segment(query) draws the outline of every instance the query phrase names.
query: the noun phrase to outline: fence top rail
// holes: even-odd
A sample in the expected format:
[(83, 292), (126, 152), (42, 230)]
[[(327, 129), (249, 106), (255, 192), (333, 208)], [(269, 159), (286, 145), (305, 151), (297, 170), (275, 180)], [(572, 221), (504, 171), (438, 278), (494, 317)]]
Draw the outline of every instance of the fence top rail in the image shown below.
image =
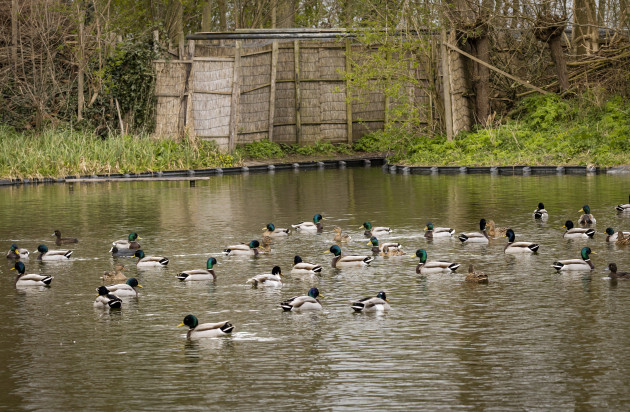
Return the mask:
[[(363, 30), (349, 30), (344, 28), (322, 29), (306, 29), (285, 28), (281, 29), (238, 29), (234, 31), (224, 32), (202, 32), (186, 35), (186, 40), (250, 40), (248, 39), (287, 40), (310, 39), (317, 40), (328, 39), (355, 38), (357, 33)], [(418, 32), (414, 31), (388, 30), (392, 35), (418, 35)], [(424, 30), (422, 34), (433, 34), (435, 30)], [(387, 32), (387, 30), (382, 30), (383, 32)]]

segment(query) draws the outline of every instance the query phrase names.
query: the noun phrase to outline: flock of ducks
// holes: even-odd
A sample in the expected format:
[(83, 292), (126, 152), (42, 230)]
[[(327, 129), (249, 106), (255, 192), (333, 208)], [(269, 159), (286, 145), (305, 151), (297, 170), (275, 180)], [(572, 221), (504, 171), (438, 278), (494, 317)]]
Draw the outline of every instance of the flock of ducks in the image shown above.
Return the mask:
[[(326, 251), (333, 255), (331, 266), (335, 268), (346, 268), (367, 266), (378, 256), (400, 256), (405, 254), (400, 243), (380, 241), (379, 237), (387, 236), (393, 231), (388, 227), (374, 226), (366, 220), (362, 226), (371, 254), (361, 255), (342, 255), (341, 245), (350, 241), (351, 237), (343, 232), (339, 225), (333, 228), (335, 244)], [(137, 288), (142, 288), (136, 278), (128, 278), (123, 274), (125, 266), (117, 262), (113, 271), (105, 272), (101, 278), (104, 285), (97, 288), (98, 294), (93, 304), (95, 308), (117, 309), (122, 307), (122, 298), (139, 296)], [(538, 244), (526, 241), (517, 241), (514, 229), (497, 227), (492, 220), (480, 219), (479, 232), (460, 233), (457, 237), (462, 243), (487, 243), (494, 237), (508, 237), (503, 252), (511, 254), (536, 254), (540, 248)], [(141, 248), (138, 234), (133, 232), (125, 239), (112, 242), (111, 254), (115, 257), (135, 257), (137, 267), (163, 267), (168, 265), (169, 259), (162, 256), (147, 256)], [(290, 236), (291, 229), (279, 228), (270, 222), (263, 229), (262, 245), (255, 239), (248, 243), (227, 246), (222, 253), (227, 256), (255, 256), (261, 253), (270, 253), (272, 239)], [(24, 262), (30, 255), (29, 251), (13, 244), (5, 257), (15, 261), (13, 269), (17, 271), (15, 287), (50, 286), (54, 277), (40, 274), (27, 274)], [(179, 326), (188, 326), (188, 339), (229, 335), (235, 327), (228, 321), (200, 324), (196, 316), (188, 314)], [(414, 254), (419, 260), (415, 273), (424, 275), (456, 272), (462, 264), (439, 260), (429, 260), (426, 249), (418, 249)], [(563, 237), (588, 239), (594, 236), (596, 230), (588, 226), (597, 223), (588, 205), (583, 205), (578, 224), (586, 227), (575, 227), (571, 220), (565, 221)], [(323, 297), (315, 286), (306, 295), (290, 297), (279, 304), (284, 311), (298, 311), (321, 310), (322, 306), (318, 298)], [(582, 247), (579, 258), (554, 261), (552, 265), (557, 271), (569, 271), (594, 270), (590, 255), (595, 253), (588, 247)], [(216, 258), (212, 257), (207, 259), (205, 268), (182, 271), (175, 276), (182, 282), (200, 281), (215, 281), (217, 277), (213, 267), (218, 264)], [(350, 307), (357, 312), (380, 312), (390, 310), (385, 291), (380, 291), (376, 296), (355, 300)], [(276, 265), (269, 274), (261, 274), (248, 279), (246, 283), (254, 287), (282, 287), (282, 269)], [(74, 251), (67, 249), (49, 250), (45, 244), (37, 246), (37, 261), (56, 261), (69, 259)], [(318, 276), (322, 271), (322, 265), (304, 262), (300, 256), (295, 256), (291, 274), (298, 276)], [(312, 220), (292, 225), (292, 229), (306, 233), (319, 233), (323, 232), (322, 215), (317, 213)], [(426, 239), (449, 238), (455, 236), (455, 230), (448, 227), (436, 227), (429, 221), (424, 229)], [(630, 232), (616, 231), (609, 227), (606, 231), (606, 241), (622, 245), (630, 245)], [(464, 281), (476, 283), (488, 283), (488, 275), (476, 271), (471, 263)], [(607, 269), (611, 280), (630, 279), (630, 273), (619, 272), (615, 263), (610, 263)], [(77, 238), (61, 237), (60, 230), (54, 230), (55, 245), (77, 244)], [(543, 204), (539, 203), (532, 215), (534, 219), (546, 221), (549, 215)], [(630, 213), (630, 203), (616, 206), (616, 210), (621, 213)]]

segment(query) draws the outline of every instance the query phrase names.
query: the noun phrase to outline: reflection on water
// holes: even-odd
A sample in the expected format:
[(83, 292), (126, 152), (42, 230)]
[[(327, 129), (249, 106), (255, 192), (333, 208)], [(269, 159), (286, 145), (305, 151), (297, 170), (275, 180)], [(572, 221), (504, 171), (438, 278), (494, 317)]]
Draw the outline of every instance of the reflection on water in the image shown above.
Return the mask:
[[(191, 186), (188, 181), (87, 183), (0, 188), (0, 242), (6, 251), (13, 242), (34, 252), (40, 242), (54, 249), (53, 229), (80, 240), (69, 263), (26, 261), (27, 271), (55, 276), (51, 288), (14, 288), (10, 262), (0, 266), (1, 356), (1, 407), (33, 409), (85, 409), (106, 404), (130, 409), (215, 408), (254, 409), (286, 407), (336, 409), (380, 408), (399, 409), (412, 405), (428, 409), (627, 409), (626, 379), (630, 372), (630, 356), (623, 346), (630, 337), (630, 328), (624, 314), (630, 303), (630, 281), (609, 282), (603, 269), (614, 260), (621, 270), (630, 270), (629, 248), (604, 243), (604, 228), (630, 230), (630, 215), (617, 215), (613, 206), (626, 201), (630, 187), (630, 176), (424, 176), (383, 174), (380, 169), (342, 169), (214, 177)], [(329, 253), (336, 224), (353, 237), (343, 254), (366, 254), (370, 250), (359, 226), (365, 221), (394, 228), (389, 238), (404, 245), (406, 256), (378, 258), (366, 269), (331, 269)], [(422, 228), (428, 221), (463, 232), (476, 230), (481, 217), (514, 229), (518, 240), (534, 241), (542, 245), (537, 256), (504, 255), (505, 238), (493, 240), (487, 245), (463, 245), (456, 239), (425, 241)], [(222, 256), (226, 245), (259, 239), (267, 222), (282, 228), (311, 218), (317, 212), (325, 216), (323, 234), (294, 233), (286, 239), (274, 239), (271, 253), (254, 258)], [(101, 311), (92, 307), (103, 271), (112, 269), (115, 262), (124, 262), (127, 277), (137, 277), (143, 286), (137, 299), (125, 299), (123, 310)], [(139, 233), (146, 254), (170, 257), (169, 267), (137, 270), (132, 258), (113, 258), (107, 253), (113, 241), (133, 231)], [(203, 323), (229, 320), (236, 326), (232, 337), (188, 342), (179, 323), (190, 312)], [(597, 220), (595, 240), (563, 240), (561, 227), (566, 219), (577, 220), (583, 204), (589, 204)], [(284, 313), (278, 303), (292, 296), (305, 294), (313, 285), (321, 289), (324, 311), (312, 313)], [(417, 248), (426, 248), (430, 259), (463, 263), (456, 275), (415, 275)], [(594, 250), (595, 271), (557, 274), (550, 264), (556, 259), (577, 258), (584, 244)], [(386, 290), (392, 309), (389, 313), (357, 314), (349, 307), (354, 300), (375, 294)], [(179, 282), (174, 276), (184, 269), (203, 268), (208, 257), (217, 257), (216, 282)], [(285, 275), (283, 287), (253, 289), (244, 282), (255, 275), (269, 272), (278, 264)], [(294, 255), (325, 267), (320, 277), (295, 277), (290, 273)], [(488, 286), (463, 282), (468, 262), (490, 275)], [(546, 223), (533, 221), (532, 212), (541, 200), (551, 215)]]

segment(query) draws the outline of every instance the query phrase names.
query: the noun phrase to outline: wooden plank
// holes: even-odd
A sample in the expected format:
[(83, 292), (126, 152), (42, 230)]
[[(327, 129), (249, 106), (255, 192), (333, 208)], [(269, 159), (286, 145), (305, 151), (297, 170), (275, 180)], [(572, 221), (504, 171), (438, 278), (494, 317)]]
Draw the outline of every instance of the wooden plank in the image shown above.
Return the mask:
[(447, 135), (447, 140), (452, 142), (453, 138), (452, 106), (451, 98), (450, 77), (448, 51), (445, 45), (447, 41), (446, 29), (443, 25), (441, 32), (441, 58), (443, 90), (444, 107), (445, 115), (445, 124)]
[(302, 144), (302, 138), (301, 115), (301, 99), (300, 76), (300, 45), (298, 40), (294, 40), (294, 51), (295, 91), (295, 104), (296, 132), (296, 140), (297, 144)]
[(272, 45), (271, 65), (270, 82), (269, 110), (268, 127), (268, 137), (269, 141), (273, 141), (273, 133), (274, 125), (275, 109), (276, 91), (277, 69), (277, 64), (279, 51), (278, 46), (278, 42), (274, 41)]
[[(347, 142), (350, 146), (353, 141), (353, 118), (352, 111), (351, 88), (350, 80), (348, 77), (345, 84), (346, 94), (346, 114), (347, 136)], [(345, 63), (346, 77), (351, 70), (351, 40), (346, 38), (345, 43)]]
[(235, 43), (235, 53), (233, 69), (233, 74), (232, 93), (230, 113), (229, 136), (228, 149), (231, 153), (235, 147), (237, 138), (238, 116), (240, 97), (240, 83), (241, 79), (240, 72), (240, 64), (241, 42), (242, 41), (238, 40)]

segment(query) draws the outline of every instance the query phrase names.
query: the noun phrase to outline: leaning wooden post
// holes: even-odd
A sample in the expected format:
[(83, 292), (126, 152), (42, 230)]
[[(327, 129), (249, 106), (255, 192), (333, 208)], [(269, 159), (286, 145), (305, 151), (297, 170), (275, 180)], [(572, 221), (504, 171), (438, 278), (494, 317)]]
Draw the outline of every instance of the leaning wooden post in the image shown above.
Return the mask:
[(452, 108), (450, 85), (450, 71), (448, 53), (446, 45), (447, 40), (445, 27), (442, 24), (441, 33), (440, 49), (441, 57), (442, 75), (443, 95), (444, 101), (445, 123), (448, 141), (453, 141), (453, 135)]
[(302, 143), (301, 110), (301, 99), (300, 76), (300, 65), (299, 63), (300, 57), (299, 40), (294, 40), (294, 58), (295, 80), (295, 90), (296, 132), (296, 143), (301, 145)]
[(352, 104), (351, 83), (350, 79), (351, 65), (351, 39), (347, 38), (345, 41), (345, 60), (346, 82), (346, 106), (347, 128), (347, 142), (350, 146), (353, 141), (353, 125)]
[(278, 53), (278, 42), (275, 40), (272, 44), (271, 62), (270, 85), (269, 108), (268, 131), (268, 137), (269, 141), (273, 141), (274, 122), (275, 112), (276, 88), (277, 69)]
[(188, 44), (187, 65), (187, 75), (185, 87), (186, 110), (184, 120), (184, 134), (195, 135), (193, 112), (193, 100), (194, 68), (195, 40), (189, 40)]
[(233, 77), (231, 99), (229, 135), (229, 139), (228, 148), (231, 153), (235, 148), (236, 142), (238, 135), (237, 131), (238, 123), (238, 116), (240, 97), (240, 65), (241, 45), (241, 41), (237, 40), (235, 43), (235, 52), (233, 68)]

